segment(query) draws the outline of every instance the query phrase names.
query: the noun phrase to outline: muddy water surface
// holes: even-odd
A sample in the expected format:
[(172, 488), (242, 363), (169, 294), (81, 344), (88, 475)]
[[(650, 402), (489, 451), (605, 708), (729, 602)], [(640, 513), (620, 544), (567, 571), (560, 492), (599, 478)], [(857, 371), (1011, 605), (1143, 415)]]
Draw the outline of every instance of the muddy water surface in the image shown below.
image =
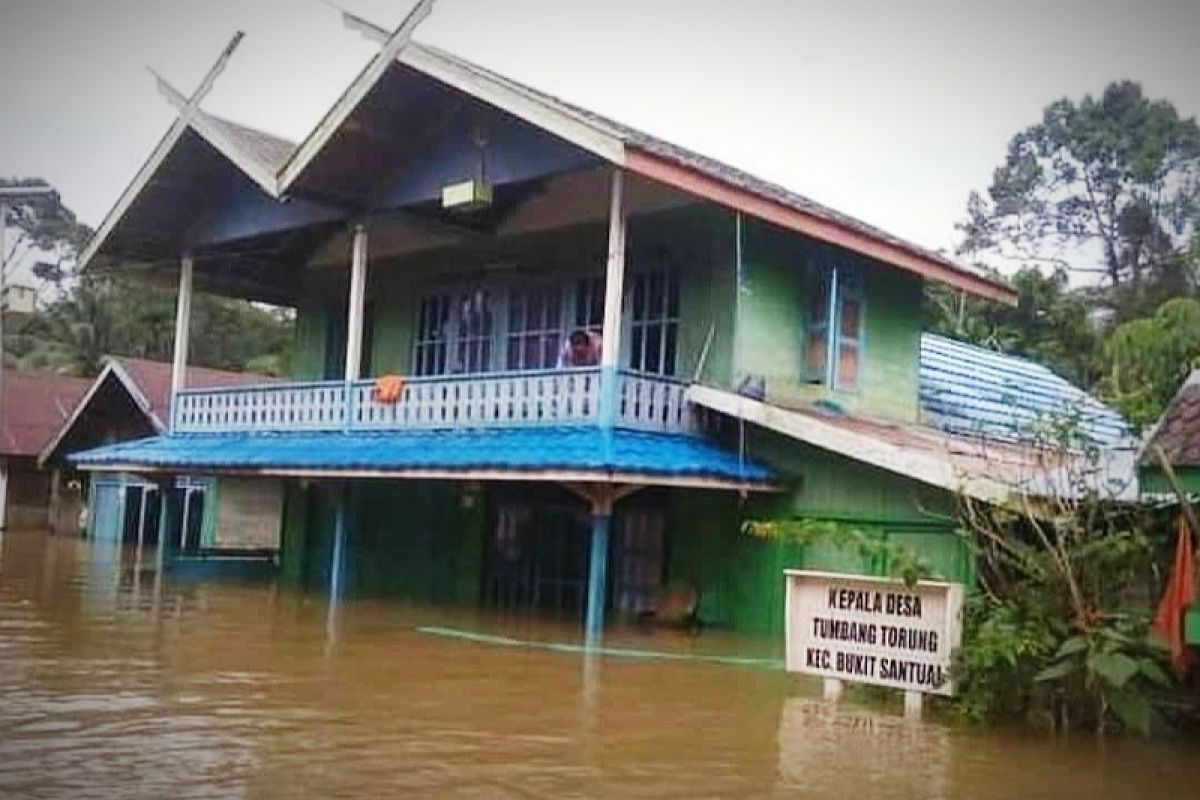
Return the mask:
[(133, 553), (91, 548), (83, 541), (9, 532), (0, 543), (0, 797), (293, 798), (425, 796), (496, 797), (1132, 798), (1200, 798), (1200, 748), (1193, 743), (1153, 743), (969, 731), (934, 723), (906, 724), (895, 712), (846, 704), (834, 710), (819, 701), (817, 685), (781, 674), (778, 642), (708, 633), (694, 639), (663, 633), (615, 632), (607, 644), (624, 649), (685, 655), (738, 654), (745, 662), (610, 656), (586, 659), (571, 650), (522, 647), (447, 636), (462, 631), (544, 642), (573, 642), (573, 626), (499, 620), (445, 608), (417, 608), (393, 602), (355, 600), (329, 614), (324, 599), (261, 584), (155, 578), (152, 554), (143, 566)]

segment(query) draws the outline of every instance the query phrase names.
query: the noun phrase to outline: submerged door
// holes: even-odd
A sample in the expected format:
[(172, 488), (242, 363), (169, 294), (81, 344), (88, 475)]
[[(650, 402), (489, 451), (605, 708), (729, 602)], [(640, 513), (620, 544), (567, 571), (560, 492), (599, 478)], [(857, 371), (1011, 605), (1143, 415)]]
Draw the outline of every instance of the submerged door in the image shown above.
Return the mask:
[(88, 537), (96, 541), (120, 541), (122, 535), (124, 487), (120, 484), (95, 481), (92, 486), (88, 525)]
[(618, 510), (615, 520), (615, 532), (611, 562), (614, 566), (611, 582), (611, 606), (613, 611), (626, 619), (635, 619), (655, 610), (665, 576), (665, 515), (661, 507), (648, 505)]
[(498, 609), (535, 611), (566, 618), (581, 616), (586, 596), (589, 523), (586, 514), (574, 504), (559, 502), (543, 503), (512, 501), (503, 501), (496, 506), (488, 547), (484, 592), (484, 604)]

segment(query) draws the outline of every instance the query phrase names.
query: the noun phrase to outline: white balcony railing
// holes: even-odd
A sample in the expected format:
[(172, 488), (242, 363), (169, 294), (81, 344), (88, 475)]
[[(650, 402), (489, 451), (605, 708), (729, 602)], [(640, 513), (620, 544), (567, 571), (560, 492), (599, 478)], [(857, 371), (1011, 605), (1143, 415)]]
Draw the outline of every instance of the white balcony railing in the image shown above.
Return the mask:
[[(596, 423), (599, 417), (600, 371), (594, 368), (547, 371), (407, 378), (396, 402), (384, 403), (374, 398), (375, 381), (286, 382), (240, 387), (183, 390), (176, 395), (173, 406), (172, 432), (189, 433), (392, 430), (519, 427), (542, 425), (574, 425)], [(692, 430), (691, 415), (685, 399), (687, 385), (669, 378), (620, 372), (615, 423), (620, 427), (667, 432), (684, 432)]]

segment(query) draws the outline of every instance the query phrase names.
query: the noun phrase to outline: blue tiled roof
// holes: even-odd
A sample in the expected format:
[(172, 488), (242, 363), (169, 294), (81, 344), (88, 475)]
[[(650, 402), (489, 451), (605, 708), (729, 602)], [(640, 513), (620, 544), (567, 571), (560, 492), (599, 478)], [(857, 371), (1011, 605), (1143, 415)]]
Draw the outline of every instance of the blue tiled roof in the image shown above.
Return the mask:
[(697, 437), (625, 430), (615, 430), (611, 460), (606, 457), (602, 431), (595, 426), (383, 432), (305, 432), (270, 434), (201, 434), (167, 435), (110, 445), (74, 454), (69, 458), (80, 467), (132, 465), (167, 469), (210, 470), (233, 469), (362, 470), (490, 470), (531, 471), (554, 470), (621, 472), (674, 477), (702, 477), (751, 482), (769, 482), (773, 474), (760, 463), (743, 459)]
[(919, 397), (923, 422), (948, 432), (1009, 441), (1027, 440), (1065, 419), (1075, 435), (1092, 444), (1107, 446), (1131, 444), (1134, 438), (1131, 428), (1119, 413), (1038, 363), (1019, 357), (1007, 355), (926, 332), (921, 338)]

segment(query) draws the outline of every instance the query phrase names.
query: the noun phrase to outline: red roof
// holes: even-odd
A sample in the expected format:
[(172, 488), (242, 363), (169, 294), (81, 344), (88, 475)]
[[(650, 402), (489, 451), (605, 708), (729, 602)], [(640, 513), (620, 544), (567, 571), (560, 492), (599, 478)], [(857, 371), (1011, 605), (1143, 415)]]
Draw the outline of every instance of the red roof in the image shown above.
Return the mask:
[(4, 401), (0, 421), (0, 455), (37, 456), (63, 425), (91, 384), (91, 379), (45, 373), (29, 373), (6, 371), (3, 380)]
[[(1200, 467), (1200, 370), (1195, 370), (1188, 378), (1162, 416), (1156, 427), (1150, 444), (1160, 446), (1171, 465), (1178, 467)], [(1147, 447), (1143, 462), (1155, 466), (1159, 465)]]
[[(150, 404), (150, 411), (160, 422), (165, 423), (169, 413), (172, 367), (170, 363), (125, 357), (112, 358), (138, 387)], [(218, 388), (275, 382), (278, 378), (256, 373), (235, 372), (198, 367), (189, 367), (186, 371), (185, 384), (186, 388)]]

